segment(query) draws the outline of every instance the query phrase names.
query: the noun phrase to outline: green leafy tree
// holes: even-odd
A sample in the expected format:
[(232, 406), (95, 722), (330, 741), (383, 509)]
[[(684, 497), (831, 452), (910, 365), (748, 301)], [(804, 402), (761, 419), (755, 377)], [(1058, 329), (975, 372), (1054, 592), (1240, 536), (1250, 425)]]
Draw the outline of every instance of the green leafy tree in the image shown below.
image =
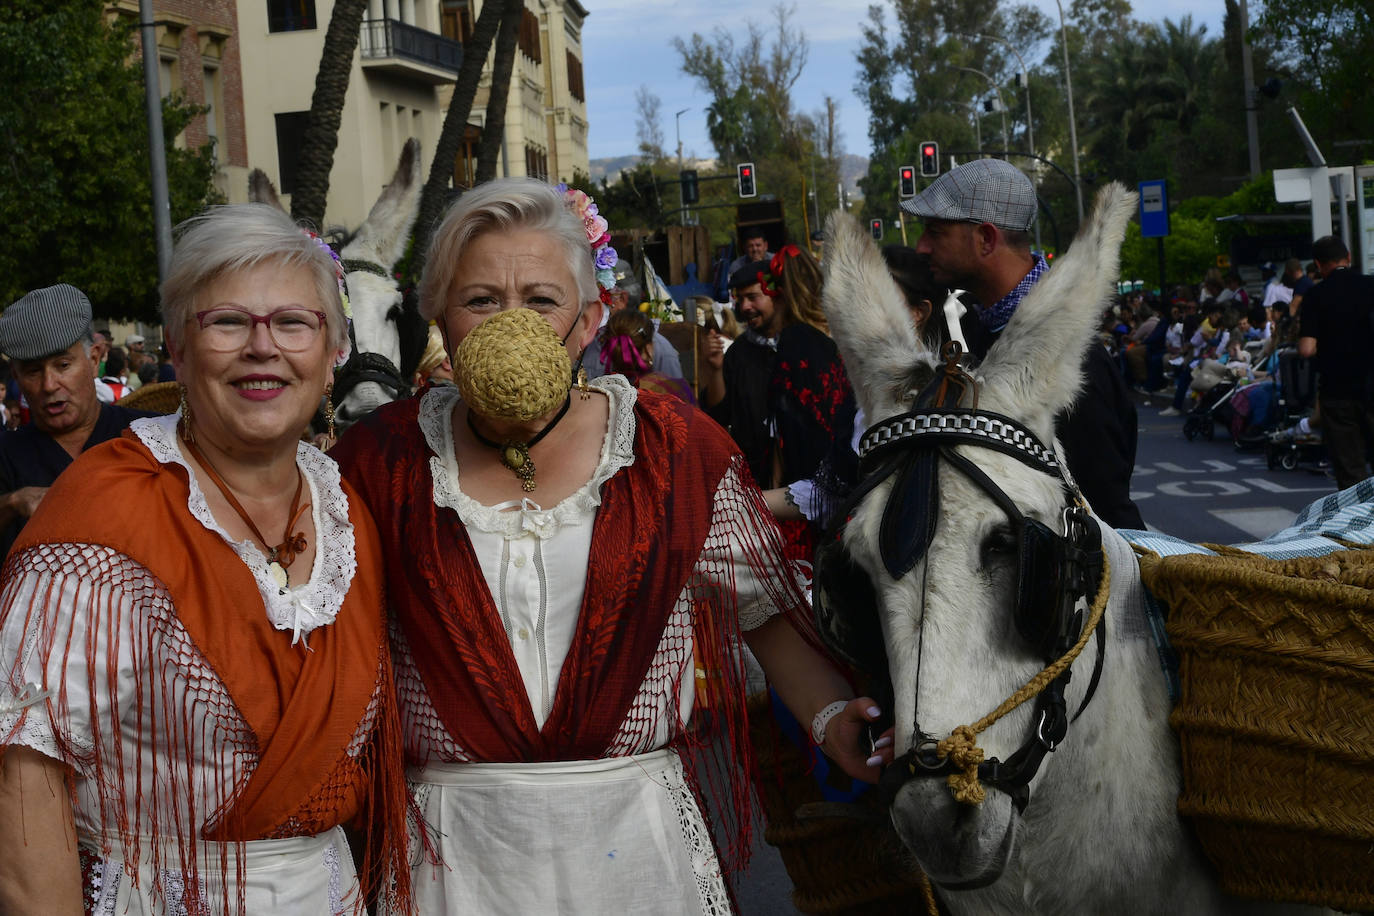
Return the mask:
[[(0, 157), (0, 217), (9, 228), (0, 255), (0, 304), (11, 303), (30, 289), (67, 281), (88, 293), (98, 317), (156, 320), (158, 280), (141, 63), (128, 27), (106, 25), (102, 0), (11, 0), (0, 8), (0, 136), (6, 153)], [(163, 104), (171, 214), (175, 223), (219, 198), (213, 187), (212, 148), (178, 149), (172, 141), (200, 110), (172, 98)]]
[[(804, 70), (810, 47), (804, 32), (792, 23), (796, 8), (781, 5), (774, 8), (771, 29), (748, 21), (741, 38), (721, 28), (708, 37), (693, 33), (689, 40), (674, 39), (683, 72), (692, 77), (712, 99), (706, 110), (708, 134), (724, 169), (732, 170), (737, 162), (755, 162), (759, 195), (772, 195), (783, 202), (788, 232), (795, 241), (805, 240), (808, 227), (809, 192), (813, 186), (834, 187), (838, 179), (837, 155), (825, 145), (831, 132), (814, 118), (796, 110), (791, 91)], [(727, 181), (703, 183), (703, 203), (714, 202), (715, 195), (737, 200), (732, 187), (726, 195)], [(714, 226), (718, 217), (702, 215), (704, 224)], [(723, 235), (733, 237), (733, 222)]]
[(1291, 85), (1284, 92), (1298, 106), (1309, 128), (1332, 162), (1335, 142), (1368, 138), (1368, 126), (1374, 122), (1374, 93), (1370, 92), (1370, 61), (1374, 59), (1374, 6), (1367, 0), (1264, 0), (1252, 28), (1272, 41), (1275, 67)]
[[(1019, 66), (1007, 47), (1034, 48), (1049, 34), (1049, 20), (1033, 6), (989, 0), (890, 0), (885, 4), (870, 5), (857, 58), (859, 66), (858, 93), (869, 109), (869, 134), (873, 148), (868, 175), (859, 182), (865, 196), (863, 213), (866, 218), (883, 218), (888, 225), (896, 214), (898, 167), (918, 161), (917, 147), (923, 140), (937, 140), (943, 154), (966, 160), (978, 149), (976, 119), (983, 115), (982, 102), (997, 90), (1006, 104), (1013, 151), (1027, 150), (1024, 98), (1011, 85)], [(1036, 145), (1042, 153), (1053, 144), (1040, 122), (1055, 96), (1043, 80), (1032, 72), (1030, 89), (1037, 115)], [(984, 130), (984, 148), (995, 149), (1003, 145), (997, 126), (989, 121)], [(1016, 163), (1030, 170), (1031, 160), (1023, 159)]]

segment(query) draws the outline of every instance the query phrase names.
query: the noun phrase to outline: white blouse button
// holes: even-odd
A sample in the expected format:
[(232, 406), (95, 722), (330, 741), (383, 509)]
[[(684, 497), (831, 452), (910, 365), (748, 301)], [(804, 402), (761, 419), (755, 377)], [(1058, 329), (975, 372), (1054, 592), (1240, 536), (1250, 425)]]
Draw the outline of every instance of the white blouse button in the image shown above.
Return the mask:
[(529, 639), (529, 633), (527, 628), (521, 627), (518, 632), (518, 638), (523, 641)]
[(520, 555), (515, 557), (514, 564), (517, 568), (521, 568), (525, 565), (527, 561), (525, 556)]

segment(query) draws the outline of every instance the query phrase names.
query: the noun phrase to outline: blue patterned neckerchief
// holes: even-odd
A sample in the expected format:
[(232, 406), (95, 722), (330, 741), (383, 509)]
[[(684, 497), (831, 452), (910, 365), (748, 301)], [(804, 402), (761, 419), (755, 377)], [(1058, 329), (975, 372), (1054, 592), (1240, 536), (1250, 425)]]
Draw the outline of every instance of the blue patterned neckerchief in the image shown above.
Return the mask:
[(1050, 267), (1042, 255), (1036, 254), (1033, 266), (1014, 288), (989, 308), (983, 309), (979, 315), (981, 323), (988, 332), (999, 333), (1006, 325), (1024, 297), (1041, 278)]

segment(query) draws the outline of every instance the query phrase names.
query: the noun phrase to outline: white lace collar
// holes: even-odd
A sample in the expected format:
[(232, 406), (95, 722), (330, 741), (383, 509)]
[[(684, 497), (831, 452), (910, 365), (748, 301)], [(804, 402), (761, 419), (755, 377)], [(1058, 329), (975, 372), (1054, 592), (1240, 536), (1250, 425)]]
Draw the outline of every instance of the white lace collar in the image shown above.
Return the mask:
[(136, 420), (129, 426), (153, 455), (162, 464), (176, 464), (185, 468), (191, 482), (187, 509), (204, 527), (224, 538), (253, 574), (269, 620), (276, 629), (291, 632), (293, 645), (317, 628), (335, 621), (357, 569), (354, 530), (348, 516), (348, 498), (342, 490), (338, 465), (314, 447), (301, 442), (297, 449), (297, 463), (309, 485), (312, 515), (317, 539), (315, 558), (308, 582), (286, 589), (279, 588), (269, 572), (266, 556), (251, 539), (237, 542), (216, 522), (196, 477), (177, 444), (178, 414)]
[(430, 468), (433, 481), (433, 500), (437, 506), (453, 509), (464, 524), (477, 530), (514, 539), (528, 533), (544, 539), (554, 536), (563, 525), (589, 517), (601, 503), (601, 486), (621, 469), (633, 464), (635, 424), (633, 409), (638, 391), (620, 375), (608, 375), (591, 381), (589, 385), (607, 396), (610, 402), (608, 427), (597, 466), (587, 483), (552, 508), (545, 509), (530, 499), (522, 500), (518, 511), (508, 511), (513, 505), (485, 506), (461, 492), (458, 466), (455, 458), (452, 420), (454, 408), (461, 399), (455, 387), (437, 387), (426, 393), (420, 402), (418, 422), (431, 453)]

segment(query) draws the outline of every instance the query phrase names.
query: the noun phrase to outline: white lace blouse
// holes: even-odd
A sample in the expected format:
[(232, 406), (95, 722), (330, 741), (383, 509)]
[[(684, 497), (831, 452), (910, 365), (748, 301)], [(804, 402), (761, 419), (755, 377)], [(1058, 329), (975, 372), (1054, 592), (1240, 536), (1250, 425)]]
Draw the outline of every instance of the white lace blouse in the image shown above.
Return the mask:
[[(111, 547), (92, 544), (39, 545), (13, 557), (0, 598), (0, 738), (74, 765), (79, 775), (94, 775), (97, 753), (105, 769), (125, 770), (125, 781), (142, 771), (146, 786), (154, 786), (154, 758), (168, 750), (140, 740), (151, 721), (177, 723), (178, 734), (162, 734), (158, 742), (195, 750), (191, 778), (206, 792), (228, 799), (246, 782), (256, 765), (258, 743), (212, 669), (203, 660), (178, 620), (169, 594), (153, 573)], [(310, 580), (285, 591), (272, 580), (264, 553), (249, 541), (235, 542), (215, 520), (193, 474), (186, 508), (202, 525), (224, 538), (254, 575), (268, 618), (284, 639), (306, 641), (310, 632), (335, 620), (357, 569), (354, 534), (337, 465), (312, 446), (299, 445), (296, 459), (309, 484), (313, 520), (319, 541)], [(130, 427), (161, 463), (187, 466), (176, 444), (176, 416), (136, 420)], [(157, 816), (163, 833), (185, 827), (184, 792), (169, 792), (160, 807), (127, 797), (129, 822)], [(87, 835), (101, 832), (100, 799), (93, 779), (79, 779), (75, 812), (78, 828)], [(60, 725), (45, 714), (43, 701), (60, 693), (65, 714)], [(39, 645), (46, 620), (53, 635), (46, 661)], [(119, 744), (108, 741), (114, 723), (118, 723)], [(362, 748), (356, 737), (349, 752)]]
[[(557, 505), (547, 508), (527, 499), (487, 507), (463, 493), (454, 452), (452, 418), (460, 397), (456, 388), (433, 388), (421, 401), (418, 421), (429, 449), (435, 505), (453, 510), (466, 527), (484, 577), (491, 592), (524, 682), (537, 722), (541, 727), (550, 713), (561, 668), (572, 643), (583, 598), (594, 521), (605, 481), (634, 462), (636, 390), (621, 376), (609, 374), (590, 383), (610, 399), (608, 427), (597, 466), (588, 482)], [(691, 649), (691, 603), (683, 596), (671, 614), (659, 652), (631, 712), (631, 719), (651, 709), (656, 725), (654, 738), (643, 747), (627, 745), (625, 752), (636, 753), (663, 745), (671, 731), (670, 716), (689, 717), (694, 697)], [(757, 627), (777, 612), (750, 568), (741, 557), (730, 556), (743, 630)], [(744, 485), (732, 471), (718, 485), (711, 526), (727, 530), (741, 522), (730, 517), (734, 501), (720, 498)], [(398, 679), (409, 679), (405, 655), (398, 662)], [(671, 685), (681, 683), (677, 697)], [(724, 540), (708, 537), (708, 544)]]

